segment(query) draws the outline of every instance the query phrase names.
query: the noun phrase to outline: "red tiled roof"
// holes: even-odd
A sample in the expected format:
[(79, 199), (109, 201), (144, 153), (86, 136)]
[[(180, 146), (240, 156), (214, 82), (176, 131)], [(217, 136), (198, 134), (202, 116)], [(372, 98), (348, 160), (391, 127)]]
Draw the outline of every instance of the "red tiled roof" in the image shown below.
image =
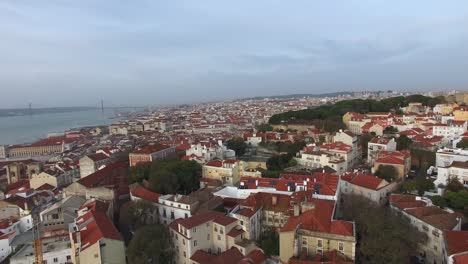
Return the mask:
[[(373, 175), (368, 175), (357, 173), (348, 173), (350, 174), (343, 175), (342, 178), (343, 180), (355, 185), (363, 187), (369, 189), (376, 190), (380, 189), (379, 186), (386, 181)], [(388, 185), (388, 183), (381, 187), (382, 188)]]
[(454, 264), (468, 264), (468, 254), (462, 254), (464, 255), (455, 256), (454, 259)]
[(378, 158), (379, 159), (375, 160), (375, 163), (391, 164), (400, 165), (404, 165), (404, 160), (399, 158), (395, 156), (384, 156), (386, 157)]
[(105, 202), (98, 200), (91, 200), (82, 205), (79, 209), (79, 210), (86, 209), (90, 211), (93, 211), (105, 213), (107, 212), (109, 208), (109, 204)]
[(117, 162), (106, 165), (106, 167), (78, 180), (79, 183), (88, 188), (98, 187), (99, 186), (112, 185), (116, 183), (116, 178), (120, 176), (126, 176), (124, 175), (118, 175), (120, 170), (127, 168), (128, 164), (125, 162)]
[(91, 160), (96, 161), (104, 160), (109, 158), (108, 156), (102, 153), (93, 153), (95, 154), (91, 154), (87, 155)]
[(26, 189), (30, 189), (30, 184), (29, 180), (19, 180), (18, 182), (7, 185), (6, 189), (6, 193), (10, 192), (12, 190), (18, 189), (22, 187)]
[[(198, 214), (188, 218), (182, 219), (181, 218), (178, 222), (179, 224), (188, 229), (195, 227), (210, 221), (214, 221), (222, 225), (227, 225), (236, 221), (238, 221), (235, 219), (227, 216), (219, 212), (210, 211), (204, 213)], [(177, 226), (174, 230), (178, 230)]]
[(122, 240), (121, 236), (120, 234), (111, 221), (104, 213), (95, 211), (90, 211), (85, 214), (81, 216), (76, 219), (76, 223), (78, 224), (80, 232), (82, 246), (81, 251), (86, 250), (89, 246), (93, 245), (100, 240), (104, 238), (115, 240)]
[(240, 210), (235, 214), (237, 214), (250, 218), (255, 214), (255, 212), (249, 208), (244, 208)]
[(138, 183), (137, 183), (130, 185), (130, 191), (132, 195), (147, 201), (157, 202), (158, 201), (161, 194), (157, 193), (155, 193), (145, 188)]
[(444, 210), (443, 210), (436, 206), (424, 206), (426, 207), (421, 207), (406, 209), (405, 211), (409, 214), (439, 229), (440, 230), (451, 230), (458, 224), (460, 216), (456, 213), (450, 213)]
[(460, 253), (464, 252), (468, 252), (468, 231), (454, 231), (450, 230), (445, 232), (446, 243), (447, 247), (447, 255), (451, 255)]
[(57, 187), (55, 187), (47, 183), (44, 184), (39, 187), (35, 189), (39, 191), (46, 190), (53, 190)]
[(215, 167), (222, 167), (223, 163), (221, 160), (213, 160), (209, 161), (206, 165), (208, 166)]
[(345, 221), (339, 220), (332, 220), (334, 207), (335, 205), (333, 201), (317, 199), (311, 199), (315, 206), (314, 208), (308, 211), (304, 212), (298, 216), (290, 217), (287, 222), (281, 230), (281, 232), (285, 232), (292, 231), (298, 228), (310, 231), (325, 233), (328, 233), (346, 236), (354, 236), (354, 227), (353, 223)]
[(212, 255), (206, 252), (201, 250), (197, 250), (194, 255), (190, 258), (191, 260), (201, 264), (238, 264), (244, 257), (240, 251), (235, 247), (232, 248), (227, 250), (217, 255)]
[(241, 229), (238, 229), (235, 227), (231, 229), (227, 234), (228, 236), (236, 238), (234, 237), (237, 237), (242, 234), (246, 232), (245, 231)]
[(390, 204), (398, 208), (403, 210), (403, 209), (419, 207), (423, 207), (427, 205), (426, 202), (425, 202), (421, 200), (417, 200), (417, 196), (412, 195), (398, 194), (391, 194), (390, 199)]

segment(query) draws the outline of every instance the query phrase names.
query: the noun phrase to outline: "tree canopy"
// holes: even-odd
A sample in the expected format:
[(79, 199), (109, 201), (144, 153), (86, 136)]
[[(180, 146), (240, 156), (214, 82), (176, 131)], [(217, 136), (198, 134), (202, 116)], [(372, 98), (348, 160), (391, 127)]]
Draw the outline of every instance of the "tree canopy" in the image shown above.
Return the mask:
[(129, 244), (127, 252), (129, 263), (142, 264), (172, 263), (175, 255), (170, 233), (167, 227), (159, 224), (155, 224), (142, 227), (138, 229)]
[(394, 166), (388, 165), (380, 165), (375, 173), (376, 176), (387, 181), (387, 182), (391, 182), (397, 178), (398, 174), (398, 172)]
[(373, 263), (408, 263), (411, 256), (417, 253), (418, 243), (422, 243), (427, 240), (427, 236), (416, 228), (413, 227), (407, 218), (387, 207), (382, 207), (362, 196), (356, 195), (345, 195), (341, 209), (344, 220), (355, 221), (358, 241), (358, 245), (356, 249), (356, 263), (370, 264)]
[(269, 124), (259, 124), (261, 125), (257, 125), (256, 128), (257, 132), (263, 133), (265, 132), (272, 131), (273, 129), (273, 127)]
[(182, 161), (174, 159), (166, 160), (155, 161), (151, 163), (143, 163), (131, 168), (130, 173), (130, 182), (140, 182), (144, 180), (149, 180), (149, 189), (155, 192), (163, 194), (176, 193), (186, 194), (194, 191), (199, 188), (199, 181), (201, 177), (201, 165), (194, 161)]
[(270, 230), (267, 230), (263, 233), (261, 238), (260, 239), (260, 247), (264, 252), (267, 256), (279, 256), (279, 246), (280, 248), (279, 236), (277, 232), (273, 229), (268, 229)]
[(410, 138), (405, 135), (400, 135), (397, 139), (396, 137), (397, 149), (398, 150), (402, 150), (409, 149), (413, 142)]
[(247, 147), (247, 145), (242, 137), (235, 137), (227, 141), (227, 146), (228, 148), (233, 150), (236, 152), (236, 156), (239, 156), (237, 157), (244, 155)]
[(401, 96), (383, 99), (379, 101), (370, 99), (364, 99), (344, 100), (331, 105), (323, 105), (315, 108), (296, 111), (291, 111), (274, 115), (270, 118), (269, 123), (272, 124), (279, 124), (283, 122), (296, 121), (330, 120), (338, 118), (340, 121), (345, 112), (356, 112), (361, 113), (398, 111), (400, 107), (406, 106), (412, 102), (422, 102), (424, 105), (433, 106), (439, 103), (445, 102), (444, 97), (437, 97), (433, 98), (420, 95), (412, 95), (405, 97)]
[(468, 139), (463, 139), (459, 142), (458, 142), (456, 146), (458, 147), (456, 148), (468, 149)]
[(144, 200), (134, 202), (130, 202), (121, 208), (120, 213), (120, 220), (124, 223), (131, 226), (135, 229), (139, 229), (138, 228), (148, 224), (152, 224), (156, 222), (156, 219), (152, 219), (151, 216), (155, 211), (155, 207), (149, 202)]

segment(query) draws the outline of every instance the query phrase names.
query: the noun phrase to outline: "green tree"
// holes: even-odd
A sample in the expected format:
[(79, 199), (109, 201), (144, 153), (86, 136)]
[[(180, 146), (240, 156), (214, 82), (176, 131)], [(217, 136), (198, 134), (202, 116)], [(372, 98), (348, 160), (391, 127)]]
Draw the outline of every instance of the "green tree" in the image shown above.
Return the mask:
[(233, 150), (236, 152), (236, 156), (240, 157), (240, 156), (244, 155), (247, 147), (247, 145), (242, 137), (235, 137), (228, 141), (227, 142), (227, 146), (228, 148)]
[(150, 163), (140, 163), (136, 166), (130, 167), (129, 178), (130, 183), (139, 182), (144, 181), (142, 180), (147, 179), (149, 178), (152, 166), (152, 164)]
[(270, 131), (274, 130), (273, 129), (273, 127), (269, 124), (261, 124), (256, 127), (257, 132), (264, 133)]
[(273, 229), (268, 229), (267, 231), (263, 233), (261, 238), (260, 241), (260, 247), (264, 252), (267, 256), (279, 256), (279, 244), (280, 246), (279, 236), (277, 232)]
[(365, 133), (360, 136), (360, 143), (361, 147), (363, 154), (362, 152), (363, 157), (366, 157), (367, 159), (368, 151), (368, 144), (373, 137), (373, 136), (367, 133)]
[(129, 244), (127, 252), (129, 263), (142, 264), (173, 263), (175, 254), (174, 248), (168, 228), (162, 225), (157, 224), (145, 226), (137, 230)]
[(376, 176), (387, 181), (387, 182), (391, 182), (397, 178), (398, 174), (398, 172), (394, 166), (388, 165), (380, 165), (375, 173)]
[(442, 208), (444, 208), (448, 206), (447, 200), (444, 197), (437, 195), (431, 197), (431, 200), (433, 204)]
[(446, 191), (454, 192), (458, 192), (461, 191), (465, 189), (464, 185), (460, 182), (458, 177), (451, 177), (447, 180)]
[(458, 142), (456, 146), (457, 146), (457, 148), (467, 149), (468, 147), (468, 139), (464, 139), (462, 140), (459, 142)]
[(385, 134), (394, 134), (398, 132), (398, 129), (392, 126), (389, 126), (385, 128), (384, 131)]
[(120, 211), (120, 220), (124, 223), (133, 227), (136, 229), (147, 224), (152, 224), (155, 219), (152, 219), (151, 215), (155, 212), (155, 208), (150, 202), (143, 200), (133, 202), (129, 202), (128, 206), (123, 206)]
[(413, 161), (417, 162), (417, 166), (423, 168), (423, 167), (427, 168), (435, 165), (436, 154), (433, 152), (421, 149), (412, 148), (411, 151), (411, 156)]
[(176, 193), (186, 194), (199, 189), (202, 168), (201, 165), (194, 161), (182, 161), (175, 159), (168, 160), (160, 160), (149, 163), (139, 164), (132, 168), (133, 173), (130, 174), (130, 181), (136, 181), (140, 182), (144, 180), (149, 180), (149, 189), (155, 192), (163, 194)]
[(368, 264), (379, 263), (407, 263), (411, 255), (416, 254), (419, 243), (425, 243), (427, 240), (427, 236), (416, 228), (413, 227), (408, 219), (400, 214), (393, 211), (389, 208), (380, 206), (362, 196), (356, 195), (346, 195), (343, 199), (341, 211), (344, 220), (353, 221), (355, 222), (358, 245), (356, 248), (356, 263)]
[(468, 190), (464, 190), (457, 192), (447, 191), (445, 192), (444, 197), (447, 201), (450, 208), (462, 210), (468, 207)]
[(402, 150), (409, 149), (413, 142), (410, 138), (405, 135), (400, 135), (396, 140), (398, 150)]

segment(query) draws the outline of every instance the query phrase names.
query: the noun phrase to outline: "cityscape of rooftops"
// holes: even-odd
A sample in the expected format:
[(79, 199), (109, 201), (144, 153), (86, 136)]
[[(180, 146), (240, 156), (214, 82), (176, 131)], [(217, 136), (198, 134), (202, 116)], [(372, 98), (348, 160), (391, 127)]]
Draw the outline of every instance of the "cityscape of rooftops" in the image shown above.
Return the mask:
[(201, 1), (60, 1), (4, 0), (0, 2), (0, 168), (0, 263), (19, 264), (222, 264), (390, 264), (468, 264), (468, 45), (468, 2), (427, 0), (363, 1)]

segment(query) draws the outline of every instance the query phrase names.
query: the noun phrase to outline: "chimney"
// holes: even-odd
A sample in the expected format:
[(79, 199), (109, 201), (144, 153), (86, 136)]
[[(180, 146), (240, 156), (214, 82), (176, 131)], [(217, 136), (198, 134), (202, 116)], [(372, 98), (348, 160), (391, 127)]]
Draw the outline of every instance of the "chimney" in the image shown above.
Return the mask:
[(77, 239), (76, 243), (81, 247), (81, 235), (79, 230), (77, 230), (76, 233), (76, 241)]
[(277, 196), (276, 195), (272, 195), (272, 205), (276, 205), (277, 203)]
[(293, 207), (294, 211), (293, 214), (294, 212), (294, 216), (299, 216), (300, 214), (300, 208), (299, 204), (295, 203)]
[(255, 181), (256, 186), (258, 186), (258, 180)]

